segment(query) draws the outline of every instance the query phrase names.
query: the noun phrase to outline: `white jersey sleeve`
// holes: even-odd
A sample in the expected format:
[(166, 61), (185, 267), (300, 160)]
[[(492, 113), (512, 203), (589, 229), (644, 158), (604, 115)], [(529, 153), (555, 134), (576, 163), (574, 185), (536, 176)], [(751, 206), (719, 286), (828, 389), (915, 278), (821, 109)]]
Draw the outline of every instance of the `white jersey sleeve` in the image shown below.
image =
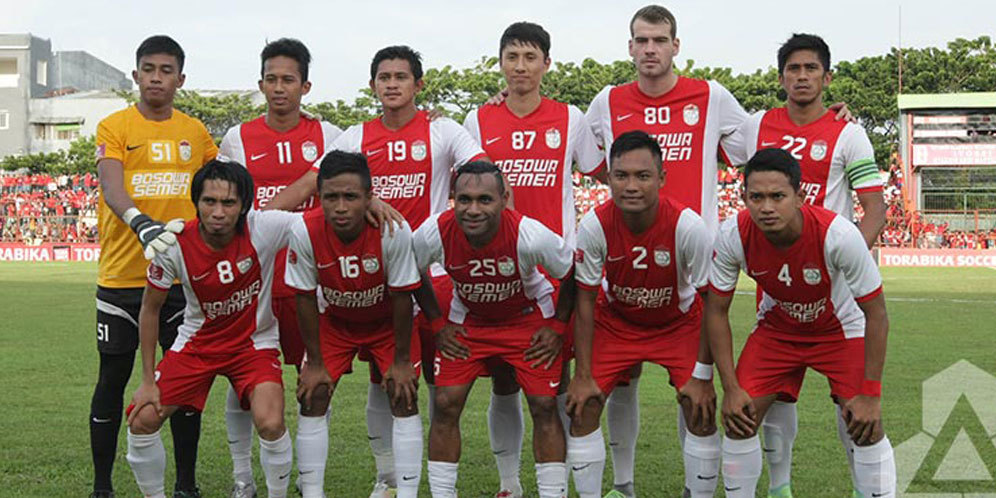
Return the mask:
[(412, 244), (417, 266), (420, 273), (426, 272), (433, 263), (443, 264), (443, 246), (438, 225), (438, 214), (431, 216), (423, 222), (421, 226), (414, 232), (412, 239)]
[[(466, 129), (451, 119), (447, 118), (439, 118), (430, 122), (430, 128), (433, 149), (432, 153), (434, 158), (438, 152), (444, 155), (440, 157), (450, 158), (451, 168), (456, 168), (477, 158), (485, 155), (481, 147), (471, 136)], [(441, 143), (445, 148), (435, 149), (438, 138), (442, 138)]]
[(584, 114), (576, 106), (568, 105), (569, 116), (568, 129), (571, 135), (572, 151), (572, 158), (576, 163), (579, 171), (583, 174), (589, 174), (597, 171), (603, 159), (602, 154), (598, 147), (598, 140), (588, 125)]
[(325, 121), (321, 121), (320, 124), (323, 134), (324, 144), (324, 150), (327, 151), (332, 149), (332, 145), (337, 138), (343, 134), (343, 130), (332, 124)]
[(579, 284), (588, 287), (596, 287), (600, 285), (603, 277), (604, 264), (607, 252), (607, 241), (601, 223), (594, 210), (589, 210), (583, 217), (578, 226), (576, 268), (575, 272), (576, 280)]
[[(337, 150), (352, 153), (358, 153), (362, 152), (363, 127), (362, 123), (349, 127), (346, 131), (339, 134), (329, 143), (325, 150), (326, 154), (333, 150)], [(317, 160), (312, 165), (313, 169), (319, 170), (322, 160)], [(323, 131), (326, 123), (323, 122)], [(326, 134), (326, 140), (328, 140), (328, 134)]]
[(714, 234), (709, 231), (701, 218), (693, 210), (686, 208), (680, 214), (676, 229), (676, 243), (682, 267), (681, 274), (688, 276), (687, 281), (690, 285), (700, 292), (705, 290), (708, 283), (711, 264)]
[(608, 164), (611, 145), (613, 140), (611, 125), (611, 121), (609, 101), (609, 96), (613, 87), (610, 84), (601, 90), (594, 98), (586, 112), (585, 119), (596, 140), (596, 145), (601, 147), (606, 164)]
[(388, 230), (383, 230), (381, 241), (387, 282), (389, 289), (393, 291), (402, 291), (414, 289), (420, 283), (420, 276), (416, 262), (413, 247), (413, 235), (407, 222), (402, 222), (401, 226), (395, 229), (393, 237)]
[(290, 227), (290, 235), (288, 245), (287, 262), (285, 274), (285, 283), (292, 288), (304, 291), (311, 291), (317, 288), (318, 284), (317, 277), (317, 269), (315, 265), (312, 243), (305, 223), (302, 217), (295, 220)]
[(472, 139), (474, 139), (479, 146), (483, 143), (482, 141), (478, 117), (478, 109), (474, 109), (468, 113), (464, 121), (463, 126), (468, 132)]
[(278, 210), (269, 210), (265, 211), (251, 210), (247, 220), (254, 245), (261, 259), (268, 248), (280, 249), (287, 246), (291, 231), (291, 227), (295, 221), (302, 219), (302, 214), (298, 213)]
[(236, 162), (241, 165), (246, 166), (245, 148), (241, 136), (241, 124), (229, 128), (223, 138), (219, 147), (219, 158), (221, 158)]
[(873, 147), (863, 127), (854, 123), (848, 123), (842, 131), (840, 138), (844, 161), (845, 176), (852, 190), (881, 187), (885, 184), (875, 162), (875, 156)]
[(761, 122), (766, 112), (767, 111), (759, 111), (749, 116), (734, 132), (723, 140), (722, 145), (723, 151), (732, 166), (740, 166), (746, 164), (756, 151)]
[(731, 137), (748, 117), (747, 113), (733, 95), (721, 84), (715, 81), (709, 80), (710, 90), (716, 94), (719, 112), (717, 114), (719, 121), (718, 125), (720, 137), (720, 146), (725, 152), (736, 145), (732, 142), (728, 143)]
[(836, 216), (829, 226), (825, 239), (825, 257), (832, 275), (834, 268), (842, 274), (855, 300), (860, 302), (865, 298), (875, 297), (881, 287), (882, 283), (879, 271), (858, 228), (853, 223), (841, 216)]
[(745, 258), (738, 226), (738, 217), (734, 216), (724, 221), (716, 238), (713, 259), (709, 272), (709, 286), (718, 293), (724, 295), (731, 295), (735, 290), (741, 268), (745, 268)]
[(181, 251), (178, 244), (174, 244), (167, 247), (166, 251), (158, 253), (150, 262), (147, 268), (147, 281), (152, 285), (160, 290), (167, 291), (171, 288), (173, 282), (181, 277), (183, 273), (181, 268), (182, 262)]
[(563, 239), (540, 222), (531, 218), (523, 216), (519, 224), (519, 233), (517, 245), (518, 258), (520, 267), (524, 272), (529, 272), (531, 268), (542, 266), (553, 279), (563, 279), (570, 271), (573, 264), (573, 254), (570, 248)]

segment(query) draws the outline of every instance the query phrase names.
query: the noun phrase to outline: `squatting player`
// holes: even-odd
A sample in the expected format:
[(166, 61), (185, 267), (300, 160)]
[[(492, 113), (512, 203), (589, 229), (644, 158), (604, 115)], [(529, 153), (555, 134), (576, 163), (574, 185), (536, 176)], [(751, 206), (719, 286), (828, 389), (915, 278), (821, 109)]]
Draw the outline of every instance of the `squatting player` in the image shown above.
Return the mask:
[[(386, 382), (392, 404), (394, 467), (399, 474), (397, 496), (404, 498), (417, 497), (421, 473), (423, 431), (416, 400), (418, 371), (421, 363), (418, 338), (412, 335), (413, 313), (412, 291), (421, 284), (412, 248), (410, 227), (404, 222), (393, 234), (366, 224), (365, 217), (372, 199), (371, 176), (363, 155), (333, 150), (322, 159), (318, 177), (321, 210), (313, 210), (294, 222), (289, 247), (286, 278), (289, 286), (296, 288), (301, 329), (308, 355), (301, 372), (298, 393), (303, 402), (298, 428), (297, 446), (301, 493), (306, 498), (322, 498), (328, 446), (327, 408), (340, 377), (350, 369), (354, 357), (361, 347), (371, 353)], [(320, 289), (327, 307), (320, 317), (315, 289)]]
[[(251, 409), (261, 447), (260, 458), (270, 497), (285, 498), (292, 464), (292, 443), (284, 422), (284, 396), (279, 358), (277, 326), (270, 304), (274, 255), (287, 244), (291, 224), (301, 216), (293, 213), (251, 211), (254, 184), (246, 168), (236, 163), (214, 160), (202, 167), (194, 176), (190, 195), (197, 209), (197, 219), (187, 222), (175, 245), (155, 257), (149, 266), (140, 314), (142, 381), (129, 408), (128, 461), (144, 496), (164, 497), (163, 478), (166, 454), (158, 431), (166, 417), (182, 407), (201, 412), (216, 375), (226, 376), (238, 394), (242, 407)], [(180, 280), (187, 301), (176, 341), (156, 366), (155, 344), (159, 336), (159, 317), (173, 281)]]
[[(722, 412), (726, 437), (723, 442), (723, 477), (727, 497), (753, 497), (762, 466), (757, 427), (778, 395), (796, 400), (807, 368), (812, 368), (828, 377), (831, 395), (840, 408), (854, 447), (854, 478), (858, 492), (867, 497), (895, 496), (896, 473), (892, 447), (882, 427), (880, 395), (888, 322), (880, 276), (861, 233), (849, 219), (806, 202), (798, 162), (784, 149), (762, 149), (749, 160), (744, 171), (744, 200), (748, 208), (724, 223), (716, 241), (705, 311), (705, 325), (724, 389)], [(764, 289), (756, 327), (748, 339), (734, 371), (729, 309), (740, 271), (746, 272)]]
[[(100, 356), (99, 375), (91, 403), (90, 434), (94, 473), (93, 498), (113, 497), (111, 477), (123, 409), (124, 392), (133, 368), (135, 352), (139, 344), (139, 313), (145, 281), (146, 260), (176, 240), (173, 232), (182, 228), (181, 221), (194, 218), (197, 212), (189, 199), (191, 178), (202, 165), (216, 156), (217, 149), (209, 133), (201, 122), (173, 108), (174, 94), (184, 83), (183, 67), (185, 56), (181, 47), (168, 36), (157, 35), (144, 40), (136, 51), (136, 68), (131, 74), (139, 88), (139, 102), (106, 118), (98, 125), (96, 142), (100, 195), (98, 222), (101, 246), (96, 294), (97, 314), (97, 345)], [(200, 428), (200, 413), (184, 411), (171, 419), (177, 472), (174, 497), (199, 497), (195, 479), (196, 454)], [(167, 349), (174, 340), (184, 306), (182, 287), (167, 285), (168, 291), (160, 316), (160, 344)], [(157, 220), (180, 219), (166, 227)]]
[[(565, 442), (555, 398), (560, 383), (562, 336), (573, 305), (572, 252), (562, 239), (539, 222), (505, 208), (509, 195), (498, 167), (488, 162), (473, 162), (458, 169), (454, 183), (454, 208), (429, 218), (415, 233), (413, 242), (420, 271), (426, 272), (432, 263), (442, 264), (453, 281), (454, 292), (447, 317), (437, 316), (433, 305), (428, 308), (438, 343), (433, 364), (437, 386), (429, 440), (429, 478), (432, 495), (437, 498), (456, 497), (457, 468), (461, 449), (459, 419), (474, 379), (486, 371), (488, 360), (501, 360), (511, 365), (528, 401), (534, 424), (533, 446), (536, 464), (538, 495), (543, 498), (562, 497), (566, 492)], [(552, 298), (554, 288), (540, 270), (561, 281), (562, 286), (556, 307)]]

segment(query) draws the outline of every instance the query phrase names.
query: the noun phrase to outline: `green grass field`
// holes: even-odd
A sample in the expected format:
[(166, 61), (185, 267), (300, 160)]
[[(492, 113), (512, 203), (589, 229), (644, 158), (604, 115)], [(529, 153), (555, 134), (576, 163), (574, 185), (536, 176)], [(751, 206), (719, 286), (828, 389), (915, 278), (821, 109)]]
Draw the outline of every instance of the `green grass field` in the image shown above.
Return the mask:
[[(90, 401), (97, 370), (94, 328), (95, 265), (70, 263), (30, 264), (0, 263), (0, 302), (4, 303), (0, 328), (0, 496), (87, 496), (92, 478), (87, 421)], [(996, 375), (996, 270), (906, 269), (883, 269), (891, 323), (889, 349), (884, 386), (885, 427), (895, 446), (921, 431), (921, 382), (963, 358)], [(794, 486), (797, 497), (850, 496), (850, 479), (835, 430), (834, 414), (825, 380), (811, 371), (800, 399), (800, 434), (795, 445)], [(646, 366), (641, 384), (641, 431), (637, 456), (636, 487), (643, 497), (681, 496), (682, 466), (676, 439), (674, 394), (660, 368)], [(365, 435), (364, 410), (368, 378), (364, 367), (342, 381), (333, 401), (330, 454), (325, 486), (330, 496), (365, 497), (373, 482), (374, 468)], [(496, 492), (497, 476), (488, 443), (486, 426), (487, 382), (478, 382), (463, 418), (464, 442), (459, 485), (462, 497), (486, 497)], [(198, 466), (199, 484), (205, 496), (226, 496), (231, 482), (223, 412), (225, 385), (219, 379), (205, 409)], [(752, 322), (753, 284), (744, 278), (732, 312), (736, 344), (742, 346)], [(126, 459), (123, 429), (113, 478), (118, 496), (139, 496)], [(523, 485), (536, 496), (531, 451), (523, 455)], [(946, 452), (931, 450), (924, 467), (936, 468)], [(996, 473), (996, 453), (979, 450), (991, 473)], [(293, 400), (288, 390), (287, 416), (292, 432), (296, 423)], [(937, 441), (953, 440), (957, 430), (945, 427)], [(963, 492), (982, 491), (978, 483), (963, 483)], [(126, 395), (129, 400), (138, 379), (138, 365)], [(285, 384), (294, 385), (294, 370), (285, 369)], [(167, 488), (172, 488), (172, 456), (167, 467)], [(163, 432), (169, 455), (172, 449), (167, 425)], [(920, 482), (919, 492), (939, 488)], [(263, 487), (262, 473), (256, 465), (257, 484)], [(961, 409), (957, 416), (971, 420), (971, 413)], [(611, 468), (606, 469), (605, 483), (611, 484)], [(423, 473), (423, 492), (428, 497), (427, 480)]]

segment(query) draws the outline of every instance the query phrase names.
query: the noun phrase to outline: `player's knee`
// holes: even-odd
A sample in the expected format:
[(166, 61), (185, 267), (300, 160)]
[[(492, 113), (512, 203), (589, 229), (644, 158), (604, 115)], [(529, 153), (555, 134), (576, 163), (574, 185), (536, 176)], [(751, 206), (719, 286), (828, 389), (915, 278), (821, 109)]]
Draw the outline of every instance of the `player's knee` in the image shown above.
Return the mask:
[(138, 413), (129, 423), (129, 429), (132, 434), (150, 434), (154, 433), (160, 429), (163, 423), (163, 419), (158, 415), (152, 405), (146, 405), (139, 409)]
[(437, 388), (435, 394), (433, 416), (433, 423), (439, 423), (443, 424), (456, 423), (462, 410), (461, 398), (454, 390), (445, 388)]
[(531, 415), (535, 424), (545, 424), (554, 423), (559, 424), (559, 415), (557, 409), (556, 398), (551, 396), (527, 396), (528, 403)]
[(309, 405), (306, 407), (302, 402), (300, 406), (300, 414), (304, 416), (314, 417), (323, 416), (326, 412), (330, 402), (331, 394), (326, 386), (319, 386), (312, 394)]
[(884, 432), (879, 423), (879, 427), (875, 429), (871, 437), (868, 441), (863, 444), (861, 444), (852, 437), (852, 441), (855, 446), (864, 447), (871, 446), (876, 444), (882, 440), (885, 436)]
[(696, 436), (701, 437), (705, 437), (710, 436), (718, 430), (717, 429), (714, 418), (713, 420), (709, 420), (702, 424), (696, 425), (687, 425), (688, 432)]
[(277, 439), (282, 436), (286, 429), (283, 418), (282, 413), (275, 413), (265, 415), (257, 418), (256, 423), (256, 429), (261, 438), (272, 441)]

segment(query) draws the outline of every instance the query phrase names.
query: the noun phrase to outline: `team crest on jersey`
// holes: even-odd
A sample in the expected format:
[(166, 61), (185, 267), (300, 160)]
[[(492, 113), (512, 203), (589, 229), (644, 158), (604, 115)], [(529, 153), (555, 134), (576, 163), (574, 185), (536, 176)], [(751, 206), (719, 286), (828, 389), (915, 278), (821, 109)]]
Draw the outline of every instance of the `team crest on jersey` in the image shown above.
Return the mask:
[(411, 157), (416, 161), (421, 161), (425, 159), (427, 154), (427, 147), (424, 141), (419, 140), (412, 143), (411, 148)]
[(314, 142), (310, 141), (306, 141), (301, 145), (302, 157), (308, 162), (314, 162), (318, 157), (318, 150), (317, 146)]
[(190, 142), (186, 140), (181, 140), (178, 145), (179, 154), (181, 161), (186, 162), (190, 161), (192, 157), (192, 148)]
[(561, 145), (561, 135), (559, 131), (555, 128), (551, 128), (546, 131), (545, 135), (545, 139), (547, 147), (551, 149), (558, 149)]
[(803, 274), (804, 280), (807, 284), (812, 285), (818, 285), (822, 279), (821, 272), (819, 268), (813, 268), (803, 268)]
[(811, 158), (815, 161), (819, 161), (823, 160), (826, 156), (828, 145), (826, 141), (822, 140), (816, 140), (812, 145), (810, 151)]
[(511, 257), (505, 256), (497, 260), (498, 272), (503, 276), (507, 277), (512, 276), (515, 272), (515, 264)]
[(683, 118), (685, 123), (689, 126), (693, 126), (698, 123), (700, 118), (700, 114), (698, 106), (694, 104), (687, 104), (683, 109)]
[(369, 274), (373, 274), (377, 272), (380, 268), (379, 260), (375, 255), (367, 254), (362, 257), (362, 260), (364, 271)]
[(297, 264), (298, 259), (296, 253), (293, 249), (289, 249), (288, 252), (288, 262), (291, 264)]
[(659, 247), (654, 249), (654, 260), (657, 265), (662, 267), (666, 267), (670, 264), (671, 260), (671, 255), (669, 250), (663, 247)]
[(251, 257), (247, 257), (239, 261), (238, 261), (236, 265), (241, 274), (245, 274), (249, 271), (252, 266), (253, 262)]

